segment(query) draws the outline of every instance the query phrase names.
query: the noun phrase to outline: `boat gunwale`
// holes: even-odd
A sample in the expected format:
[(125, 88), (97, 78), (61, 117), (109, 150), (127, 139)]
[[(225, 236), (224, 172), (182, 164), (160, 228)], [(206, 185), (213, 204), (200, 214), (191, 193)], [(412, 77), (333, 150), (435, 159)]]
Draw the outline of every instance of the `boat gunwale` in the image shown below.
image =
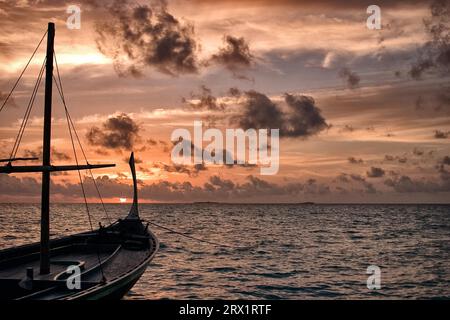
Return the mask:
[(149, 235), (150, 235), (152, 240), (154, 240), (154, 249), (150, 255), (141, 263), (133, 269), (118, 276), (112, 280), (105, 283), (99, 283), (99, 284), (81, 292), (75, 293), (71, 295), (63, 297), (58, 300), (68, 300), (83, 299), (84, 297), (97, 291), (100, 292), (101, 289), (105, 289), (113, 285), (123, 279), (139, 270), (146, 265), (148, 265), (154, 257), (159, 249), (159, 242), (158, 238), (154, 234), (154, 233), (148, 230)]

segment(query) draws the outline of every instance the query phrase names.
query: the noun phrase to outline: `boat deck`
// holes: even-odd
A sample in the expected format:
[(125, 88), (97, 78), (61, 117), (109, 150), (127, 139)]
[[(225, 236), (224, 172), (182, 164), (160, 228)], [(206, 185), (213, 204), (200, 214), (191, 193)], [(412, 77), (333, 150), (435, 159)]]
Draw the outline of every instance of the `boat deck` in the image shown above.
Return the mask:
[(100, 258), (101, 263), (111, 255), (107, 252), (94, 253), (96, 252), (72, 252), (70, 253), (63, 253), (55, 255), (51, 259), (51, 266), (50, 273), (42, 276), (39, 272), (39, 259), (23, 263), (23, 264), (0, 269), (0, 279), (22, 279), (26, 277), (26, 268), (33, 268), (34, 280), (54, 280), (55, 277), (66, 271), (68, 266), (82, 263), (82, 267), (84, 270), (88, 270), (98, 265)]

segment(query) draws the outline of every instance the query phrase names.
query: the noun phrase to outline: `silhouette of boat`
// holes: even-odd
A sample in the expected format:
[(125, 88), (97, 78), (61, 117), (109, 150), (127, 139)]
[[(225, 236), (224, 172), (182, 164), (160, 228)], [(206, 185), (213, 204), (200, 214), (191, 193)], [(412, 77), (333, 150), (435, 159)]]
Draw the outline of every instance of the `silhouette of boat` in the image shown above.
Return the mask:
[[(38, 166), (14, 166), (12, 162), (22, 160), (36, 160), (32, 158), (17, 158), (13, 155), (8, 159), (0, 160), (8, 164), (0, 167), (0, 173), (42, 172), (41, 217), (41, 242), (0, 250), (0, 299), (37, 300), (120, 299), (130, 290), (144, 272), (159, 248), (159, 241), (139, 216), (136, 173), (133, 153), (131, 153), (129, 164), (131, 169), (134, 193), (132, 206), (127, 216), (105, 227), (101, 226), (94, 231), (91, 224), (91, 231), (56, 239), (50, 239), (50, 217), (49, 212), (50, 172), (73, 170), (88, 170), (115, 166), (112, 164), (91, 165), (86, 161), (86, 166), (77, 164), (57, 166), (50, 163), (51, 137), (52, 85), (54, 79), (61, 95), (63, 84), (57, 82), (53, 74), (55, 25), (49, 22), (47, 33), (47, 44), (46, 59), (39, 76), (42, 77), (45, 64), (45, 93), (44, 116), (43, 164)], [(62, 96), (67, 115), (67, 107)]]

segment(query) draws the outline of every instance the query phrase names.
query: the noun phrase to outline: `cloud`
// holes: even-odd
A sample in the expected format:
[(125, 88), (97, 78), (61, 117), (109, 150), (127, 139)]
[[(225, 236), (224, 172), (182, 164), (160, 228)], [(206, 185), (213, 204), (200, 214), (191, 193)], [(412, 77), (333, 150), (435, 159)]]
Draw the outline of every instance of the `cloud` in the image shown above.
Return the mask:
[[(316, 106), (315, 101), (312, 97), (303, 95), (297, 95), (288, 93), (284, 94), (284, 104), (277, 103), (273, 101), (265, 94), (252, 90), (242, 92), (242, 91), (234, 87), (229, 89), (229, 97), (224, 98), (223, 102), (213, 96), (211, 90), (205, 86), (201, 86), (201, 94), (192, 94), (192, 100), (188, 102), (190, 107), (195, 109), (206, 110), (214, 113), (205, 117), (209, 124), (218, 120), (222, 120), (237, 128), (248, 129), (279, 129), (280, 137), (306, 138), (317, 134), (330, 127), (321, 113), (321, 110)], [(184, 98), (184, 102), (188, 101)]]
[[(211, 200), (232, 201), (248, 201), (252, 199), (268, 199), (273, 196), (285, 196), (287, 200), (296, 197), (301, 199), (306, 195), (321, 195), (330, 193), (330, 187), (313, 180), (309, 180), (304, 183), (295, 182), (284, 185), (275, 184), (250, 175), (243, 183), (236, 183), (230, 180), (213, 175), (202, 186), (193, 186), (190, 181), (178, 182), (162, 181), (150, 184), (141, 183), (139, 190), (139, 195), (142, 200), (187, 202)], [(39, 181), (33, 178), (19, 178), (8, 175), (0, 175), (0, 193), (4, 196), (12, 196), (17, 195), (17, 190), (21, 190), (22, 195), (33, 196), (38, 196), (41, 188)], [(106, 176), (100, 176), (95, 179), (103, 198), (131, 197), (132, 187), (121, 178), (110, 178)], [(70, 183), (57, 183), (51, 182), (52, 195), (66, 196), (70, 199), (81, 199), (80, 185)], [(85, 176), (84, 181), (85, 192), (89, 197), (97, 195), (91, 177)]]
[[(41, 146), (40, 148), (32, 150), (30, 149), (25, 149), (23, 152), (23, 156), (25, 157), (42, 159), (42, 155), (43, 151)], [(51, 158), (55, 160), (60, 160), (64, 161), (72, 159), (71, 158), (71, 157), (65, 153), (57, 150), (53, 147), (51, 147)]]
[(132, 150), (136, 142), (140, 140), (139, 134), (140, 128), (127, 114), (123, 113), (109, 118), (102, 124), (101, 128), (94, 126), (87, 132), (86, 137), (88, 141), (91, 145), (104, 147), (106, 148), (120, 150), (118, 149)]
[(183, 24), (168, 12), (166, 0), (154, 1), (150, 6), (144, 5), (132, 7), (127, 1), (117, 0), (109, 9), (112, 20), (97, 24), (96, 30), (98, 35), (96, 41), (99, 50), (104, 54), (113, 58), (116, 71), (121, 75), (142, 76), (144, 67), (152, 67), (165, 74), (175, 76), (182, 74), (198, 73), (197, 48), (193, 25), (187, 23)]
[(369, 171), (367, 171), (367, 177), (372, 178), (379, 178), (384, 176), (386, 171), (381, 168), (377, 167), (371, 167)]
[(425, 29), (430, 39), (419, 51), (419, 56), (412, 66), (410, 72), (411, 77), (417, 80), (421, 79), (423, 74), (428, 71), (438, 73), (444, 75), (449, 75), (450, 67), (450, 36), (449, 38), (450, 27), (449, 23), (450, 19), (450, 1), (446, 0), (434, 0), (430, 6), (430, 10), (431, 16), (424, 20)]
[(285, 93), (284, 100), (287, 108), (283, 109), (264, 94), (252, 90), (244, 93), (244, 99), (241, 104), (242, 112), (232, 117), (231, 122), (245, 130), (250, 128), (259, 129), (267, 128), (280, 130), (280, 137), (297, 137), (306, 138), (319, 133), (324, 130), (330, 128), (321, 114), (321, 110), (315, 105), (315, 101), (312, 97), (303, 95), (296, 95)]
[(440, 181), (432, 181), (423, 179), (419, 180), (415, 180), (410, 177), (405, 175), (394, 178), (387, 179), (384, 184), (393, 188), (396, 192), (403, 193), (415, 193), (419, 192), (424, 193), (447, 192), (450, 191), (450, 181), (448, 178), (448, 172), (447, 175), (443, 174), (442, 173)]
[(338, 75), (340, 78), (344, 80), (348, 88), (353, 89), (357, 88), (359, 85), (361, 79), (360, 79), (359, 75), (349, 69), (350, 68), (345, 67), (339, 70)]
[(270, 100), (270, 98), (263, 94), (253, 90), (245, 92), (245, 99), (242, 104), (243, 111), (239, 115), (235, 116), (230, 121), (239, 127), (245, 129), (253, 128), (256, 129), (276, 128), (280, 129), (283, 125), (282, 112), (276, 104)]
[(351, 132), (349, 133), (356, 131), (356, 130), (353, 126), (346, 124), (344, 127), (339, 130), (339, 132)]
[(400, 163), (406, 163), (408, 160), (409, 159), (405, 156), (399, 156), (385, 155), (385, 156), (384, 160), (388, 162), (397, 161)]
[(350, 181), (347, 174), (346, 173), (342, 173), (340, 174), (336, 177), (336, 181), (343, 183), (350, 183)]
[(285, 102), (290, 108), (289, 112), (285, 114), (285, 124), (280, 133), (282, 136), (301, 137), (307, 137), (318, 133), (329, 128), (329, 126), (321, 114), (321, 110), (315, 105), (315, 101), (311, 96), (299, 95), (285, 94)]
[(234, 77), (242, 79), (248, 79), (242, 72), (243, 69), (248, 69), (253, 65), (254, 61), (254, 56), (251, 54), (249, 45), (246, 40), (242, 37), (238, 38), (227, 34), (224, 38), (225, 47), (219, 49), (219, 52), (213, 55), (212, 56), (209, 61), (213, 63), (221, 65), (227, 69), (227, 70), (231, 71)]
[(157, 168), (170, 173), (179, 173), (186, 174), (190, 177), (194, 177), (198, 176), (199, 172), (202, 171), (206, 171), (207, 167), (203, 164), (197, 164), (190, 166), (178, 164), (168, 164), (161, 162), (153, 164), (153, 168)]
[(350, 157), (347, 159), (349, 163), (354, 164), (360, 164), (364, 163), (363, 159), (359, 158), (361, 159), (356, 159), (356, 158), (352, 156), (353, 157)]
[(356, 174), (350, 174), (350, 178), (354, 181), (360, 183), (364, 188), (364, 190), (362, 190), (366, 193), (371, 194), (377, 193), (377, 191), (373, 184), (366, 181), (366, 180), (363, 176)]
[(29, 177), (24, 177), (20, 178), (13, 176), (4, 174), (0, 174), (0, 194), (5, 195), (10, 195), (15, 196), (19, 193), (24, 196), (31, 196), (39, 194), (41, 188), (41, 184), (35, 178)]
[(438, 130), (435, 130), (434, 137), (436, 139), (447, 139), (449, 135), (449, 132), (448, 131), (446, 132)]
[[(191, 94), (191, 100), (189, 104), (193, 109), (202, 110), (216, 111), (225, 109), (225, 103), (219, 103), (216, 97), (212, 95), (212, 90), (202, 84), (201, 88), (201, 92), (198, 94)], [(183, 98), (183, 102), (187, 102), (187, 100)], [(193, 102), (192, 100), (197, 100)]]
[(441, 164), (446, 165), (450, 165), (450, 157), (448, 156), (446, 156), (442, 159)]

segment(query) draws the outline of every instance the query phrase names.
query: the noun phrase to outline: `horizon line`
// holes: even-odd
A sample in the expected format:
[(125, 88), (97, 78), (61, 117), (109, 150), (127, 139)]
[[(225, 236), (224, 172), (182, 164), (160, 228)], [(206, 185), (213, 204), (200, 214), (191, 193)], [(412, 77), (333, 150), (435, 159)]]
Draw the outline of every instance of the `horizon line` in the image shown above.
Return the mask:
[[(450, 202), (444, 203), (446, 202), (365, 202), (367, 203), (361, 202), (227, 202), (205, 201), (200, 201), (196, 202), (149, 202), (139, 203), (139, 205), (201, 205), (206, 204), (229, 205), (306, 205), (373, 205), (450, 205)], [(0, 205), (9, 204), (19, 204), (36, 205), (40, 205), (40, 202), (0, 202)], [(54, 202), (50, 204), (84, 204), (84, 202)], [(132, 202), (123, 203), (111, 202), (104, 202), (104, 204), (123, 205), (131, 205)], [(101, 204), (101, 202), (86, 202), (89, 204)]]

